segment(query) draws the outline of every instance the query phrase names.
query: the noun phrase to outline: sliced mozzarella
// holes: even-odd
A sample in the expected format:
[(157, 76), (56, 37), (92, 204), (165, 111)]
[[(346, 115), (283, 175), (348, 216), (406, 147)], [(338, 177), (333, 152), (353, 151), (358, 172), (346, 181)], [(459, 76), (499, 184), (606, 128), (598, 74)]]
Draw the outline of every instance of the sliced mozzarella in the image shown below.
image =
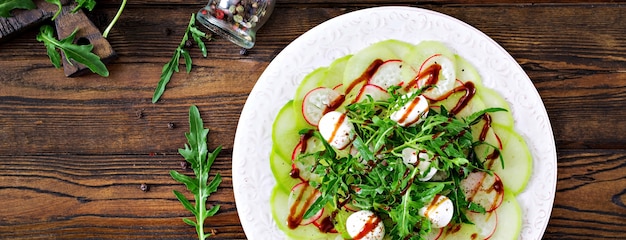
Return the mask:
[(425, 217), (430, 220), (432, 227), (437, 228), (441, 228), (446, 226), (451, 220), (453, 216), (454, 208), (452, 201), (447, 197), (443, 195), (436, 195), (431, 202), (419, 210), (419, 215)]
[[(454, 62), (447, 57), (439, 54), (432, 56), (425, 61), (420, 68), (418, 83), (420, 87), (430, 84), (431, 80), (434, 82), (434, 86), (423, 93), (427, 97), (430, 99), (438, 99), (452, 91), (456, 82), (456, 71)], [(434, 78), (437, 81), (433, 81)]]
[(353, 239), (372, 240), (382, 240), (385, 234), (385, 230), (384, 225), (381, 218), (375, 215), (372, 211), (366, 210), (362, 210), (351, 214), (348, 218), (346, 222), (346, 229), (348, 233)]
[(333, 147), (339, 150), (346, 148), (354, 139), (356, 137), (354, 128), (348, 117), (344, 114), (336, 111), (332, 111), (327, 113), (320, 119), (319, 123), (318, 128), (323, 138)]
[[(400, 126), (407, 127), (412, 126), (420, 122), (427, 114), (429, 110), (429, 104), (427, 99), (424, 96), (420, 95), (408, 102), (398, 110), (391, 114), (390, 119), (397, 122)], [(408, 96), (407, 94), (402, 97)]]
[[(406, 148), (402, 150), (403, 162), (408, 165), (413, 165), (417, 164), (417, 169), (418, 167), (419, 171), (421, 177), (418, 177), (418, 180), (423, 181), (428, 181), (438, 172), (436, 168), (430, 166), (432, 158), (425, 152), (420, 152), (418, 155), (416, 150), (411, 148)], [(418, 159), (419, 156), (419, 161)]]

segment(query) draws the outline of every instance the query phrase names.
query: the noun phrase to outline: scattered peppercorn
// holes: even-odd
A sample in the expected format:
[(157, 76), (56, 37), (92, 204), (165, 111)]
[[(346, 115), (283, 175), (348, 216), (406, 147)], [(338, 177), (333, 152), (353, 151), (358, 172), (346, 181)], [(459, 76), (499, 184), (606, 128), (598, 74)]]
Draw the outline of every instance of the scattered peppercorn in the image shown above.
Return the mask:
[(248, 49), (244, 48), (242, 48), (239, 53), (239, 54), (243, 56), (247, 55), (248, 51)]
[(186, 170), (190, 169), (189, 168), (189, 163), (185, 161), (181, 161), (180, 164), (181, 169)]
[(184, 46), (187, 48), (189, 48), (193, 46), (193, 42), (190, 40), (188, 40), (186, 41)]
[(149, 191), (149, 187), (146, 183), (142, 183), (140, 187), (141, 190), (145, 192)]
[(175, 124), (172, 122), (168, 122), (167, 125), (168, 129), (174, 129), (175, 128)]

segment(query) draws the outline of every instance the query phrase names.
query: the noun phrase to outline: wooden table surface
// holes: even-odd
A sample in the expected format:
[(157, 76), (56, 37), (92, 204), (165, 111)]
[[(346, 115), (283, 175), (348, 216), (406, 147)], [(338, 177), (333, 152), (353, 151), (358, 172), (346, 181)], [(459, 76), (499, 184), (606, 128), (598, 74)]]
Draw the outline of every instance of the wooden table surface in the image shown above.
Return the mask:
[[(191, 104), (198, 105), (206, 126), (211, 129), (209, 145), (211, 149), (221, 145), (224, 149), (214, 164), (213, 171), (223, 175), (223, 183), (209, 199), (210, 204), (221, 204), (218, 215), (207, 219), (206, 227), (216, 231), (215, 239), (246, 239), (238, 217), (232, 187), (231, 157), (238, 118), (248, 95), (260, 75), (272, 59), (293, 40), (316, 25), (336, 16), (363, 8), (386, 5), (413, 6), (437, 11), (459, 19), (481, 30), (505, 48), (525, 70), (541, 95), (551, 120), (558, 154), (558, 181), (554, 207), (544, 239), (626, 239), (626, 76), (626, 5), (611, 1), (578, 3), (574, 0), (560, 3), (476, 0), (423, 1), (341, 0), (279, 0), (271, 19), (259, 32), (257, 45), (245, 55), (240, 55), (240, 48), (220, 37), (207, 43), (208, 57), (203, 59), (198, 49), (192, 49), (193, 68), (190, 74), (176, 72), (160, 102), (154, 104), (150, 101), (164, 64), (170, 59), (181, 38), (190, 16), (205, 5), (207, 1), (161, 0), (131, 0), (108, 39), (119, 57), (108, 65), (110, 76), (105, 78), (92, 74), (66, 79), (62, 69), (55, 69), (46, 55), (45, 47), (35, 39), (38, 29), (31, 29), (0, 45), (0, 205), (0, 239), (49, 239), (66, 238), (91, 239), (195, 239), (195, 231), (180, 220), (190, 215), (174, 197), (172, 190), (185, 191), (184, 186), (172, 180), (168, 174), (169, 170), (178, 170), (183, 159), (176, 150), (185, 144), (184, 132), (188, 131), (188, 109)], [(120, 0), (102, 1), (87, 15), (102, 31), (115, 14)], [(140, 190), (142, 184), (149, 186), (149, 191)]]

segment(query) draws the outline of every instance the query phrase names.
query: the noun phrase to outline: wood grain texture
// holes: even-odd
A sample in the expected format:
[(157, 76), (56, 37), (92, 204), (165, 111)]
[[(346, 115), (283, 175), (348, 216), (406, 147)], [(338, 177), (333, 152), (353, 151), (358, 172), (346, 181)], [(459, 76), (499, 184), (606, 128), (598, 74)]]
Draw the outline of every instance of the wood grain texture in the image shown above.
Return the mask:
[[(62, 238), (85, 239), (194, 239), (194, 229), (183, 223), (181, 218), (190, 216), (176, 200), (171, 190), (184, 188), (169, 177), (168, 170), (179, 170), (182, 159), (176, 151), (185, 144), (184, 132), (188, 131), (188, 106), (195, 103), (210, 130), (209, 147), (221, 146), (225, 148), (215, 163), (213, 172), (223, 175), (224, 182), (208, 202), (223, 206), (217, 216), (208, 219), (207, 227), (217, 231), (214, 239), (245, 239), (236, 211), (232, 187), (231, 154), (238, 118), (248, 95), (263, 70), (282, 49), (307, 30), (333, 17), (362, 8), (383, 5), (399, 5), (421, 7), (453, 16), (481, 30), (509, 51), (531, 78), (543, 100), (549, 115), (557, 144), (559, 174), (554, 208), (544, 239), (626, 239), (626, 127), (623, 123), (626, 113), (626, 15), (623, 4), (607, 1), (549, 3), (545, 1), (522, 3), (515, 1), (377, 1), (280, 1), (268, 23), (258, 32), (256, 46), (245, 55), (240, 55), (238, 47), (219, 37), (207, 43), (208, 57), (204, 59), (195, 47), (190, 49), (194, 68), (189, 75), (182, 71), (174, 75), (159, 103), (153, 105), (150, 100), (163, 66), (171, 57), (180, 40), (191, 13), (196, 12), (206, 2), (173, 0), (131, 1), (108, 39), (119, 57), (107, 65), (111, 74), (107, 79), (91, 74), (67, 79), (62, 70), (54, 68), (48, 60), (44, 46), (35, 40), (37, 29), (31, 29), (0, 45), (0, 201), (9, 207), (0, 208), (0, 239), (53, 239)], [(100, 1), (95, 10), (85, 14), (102, 31), (114, 15), (120, 1)], [(144, 193), (139, 187), (144, 182), (151, 189)]]

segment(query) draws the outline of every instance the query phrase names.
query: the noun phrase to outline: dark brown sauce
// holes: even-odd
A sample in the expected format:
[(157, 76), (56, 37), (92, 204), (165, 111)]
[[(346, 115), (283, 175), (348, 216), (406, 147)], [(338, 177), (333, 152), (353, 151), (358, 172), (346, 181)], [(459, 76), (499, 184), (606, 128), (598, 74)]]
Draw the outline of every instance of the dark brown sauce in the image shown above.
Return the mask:
[(422, 98), (416, 97), (410, 103), (405, 112), (398, 121), (400, 123), (404, 123), (406, 124), (404, 125), (409, 126), (420, 120), (420, 117), (415, 118), (413, 121), (405, 123), (406, 120), (409, 116), (411, 112), (415, 109), (421, 100), (421, 99)]
[(321, 222), (314, 222), (314, 225), (321, 231), (319, 232), (328, 233), (335, 233), (337, 232), (334, 227), (333, 218), (330, 216), (326, 216), (328, 217), (323, 218)]
[(303, 188), (299, 193), (293, 204), (290, 208), (290, 212), (287, 218), (288, 227), (291, 229), (295, 229), (300, 225), (303, 220), (304, 215), (313, 203), (316, 198), (316, 194), (312, 194), (306, 198), (304, 202), (300, 211), (298, 211), (298, 207), (304, 198), (304, 194), (310, 185), (306, 183)]
[(477, 239), (478, 235), (477, 233), (473, 233), (470, 238), (470, 239), (475, 240), (473, 239)]
[(341, 125), (345, 120), (346, 116), (345, 114), (342, 114), (337, 121), (335, 125), (332, 133), (328, 140), (329, 143), (333, 141), (337, 134), (337, 132), (339, 129)]
[(300, 178), (300, 170), (294, 165), (292, 165), (292, 169), (289, 174), (290, 177), (296, 179)]
[(464, 91), (465, 93), (459, 100), (455, 106), (455, 107), (450, 110), (449, 112), (453, 115), (455, 115), (465, 108), (474, 96), (476, 92), (476, 90), (475, 86), (473, 82), (468, 81), (464, 83), (462, 83), (462, 85), (455, 88), (451, 91), (435, 99), (430, 99), (436, 102), (437, 101), (441, 101), (446, 99), (455, 93)]
[(375, 59), (368, 67), (363, 74), (353, 81), (350, 85), (346, 87), (345, 93), (348, 93), (352, 91), (355, 87), (361, 83), (366, 82), (375, 74), (378, 69), (384, 62), (384, 61), (380, 59)]
[(484, 114), (483, 116), (483, 120), (485, 120), (485, 124), (484, 124), (480, 134), (479, 137), (479, 141), (485, 141), (487, 133), (491, 127), (492, 119), (490, 115), (488, 114)]
[(345, 95), (339, 95), (341, 96), (335, 99), (324, 109), (323, 114), (325, 114), (329, 112), (334, 111), (342, 105), (345, 100)]
[(358, 240), (363, 238), (369, 233), (373, 231), (377, 226), (380, 222), (382, 220), (375, 215), (371, 215), (367, 221), (364, 226), (361, 230), (357, 235), (353, 237), (354, 240)]
[(424, 214), (426, 218), (427, 216), (428, 218), (429, 213), (435, 209), (441, 204), (445, 201), (439, 201), (439, 197), (440, 199), (441, 195), (435, 195), (435, 196), (430, 204), (427, 208)]
[(410, 88), (414, 87), (418, 87), (418, 84), (419, 80), (428, 77), (424, 83), (424, 86), (432, 85), (436, 84), (439, 80), (439, 74), (442, 68), (439, 64), (433, 64), (426, 69), (422, 71), (414, 78), (409, 82), (407, 84), (404, 88), (405, 91), (409, 91)]
[[(307, 145), (308, 140), (313, 136), (314, 130), (310, 130), (300, 136), (300, 151), (298, 151), (302, 154), (306, 152), (308, 146)], [(296, 159), (291, 159), (294, 160)]]

